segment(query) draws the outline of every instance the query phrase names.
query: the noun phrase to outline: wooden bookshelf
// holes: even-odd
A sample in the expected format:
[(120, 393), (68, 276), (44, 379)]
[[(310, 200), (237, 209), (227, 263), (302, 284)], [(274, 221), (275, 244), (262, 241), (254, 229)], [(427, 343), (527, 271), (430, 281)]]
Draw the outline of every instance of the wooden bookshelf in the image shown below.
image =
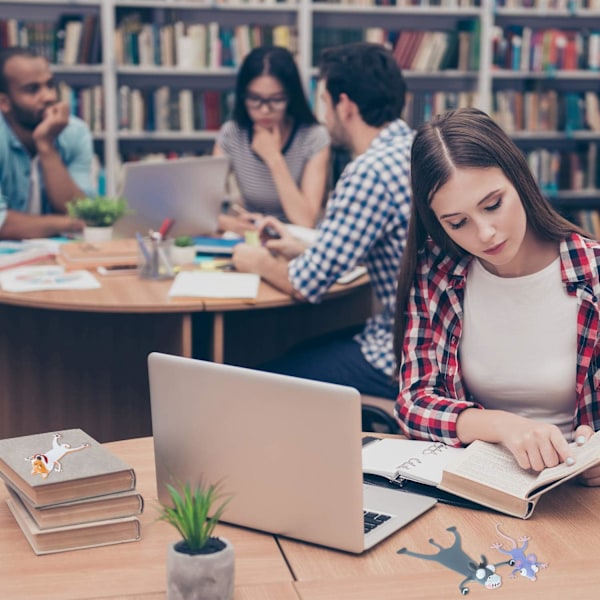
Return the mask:
[[(74, 99), (82, 116), (91, 124), (96, 152), (105, 166), (107, 192), (115, 193), (121, 159), (155, 153), (198, 153), (211, 151), (219, 124), (227, 118), (237, 67), (254, 43), (275, 41), (288, 46), (295, 54), (307, 90), (318, 114), (319, 102), (315, 99), (317, 54), (323, 46), (359, 39), (383, 42), (401, 54), (401, 63), (409, 88), (405, 118), (413, 127), (437, 112), (460, 106), (477, 106), (496, 116), (534, 165), (548, 159), (550, 167), (539, 167), (546, 173), (555, 168), (554, 179), (548, 185), (549, 197), (562, 207), (568, 202), (575, 209), (600, 206), (598, 172), (584, 172), (594, 161), (600, 141), (600, 117), (594, 114), (600, 98), (600, 50), (577, 62), (576, 68), (561, 68), (560, 63), (545, 62), (534, 68), (523, 59), (527, 40), (514, 41), (515, 34), (539, 32), (547, 47), (560, 36), (576, 40), (587, 50), (600, 46), (600, 0), (424, 0), (417, 7), (407, 0), (394, 0), (383, 6), (376, 0), (284, 0), (0, 0), (0, 44), (6, 36), (5, 21), (14, 20), (58, 25), (67, 16), (96, 21), (101, 47), (71, 64), (55, 61), (53, 68), (65, 94)], [(220, 107), (208, 125), (197, 113), (207, 113), (201, 95), (208, 94)], [(537, 119), (523, 112), (525, 106), (549, 106), (550, 126), (538, 112)], [(202, 43), (202, 57), (197, 57), (198, 39), (179, 41), (181, 37), (219, 40), (220, 53)], [(413, 45), (420, 53), (419, 60), (407, 60), (406, 49)], [(564, 161), (583, 171), (569, 177)], [(567, 44), (560, 40), (557, 45), (564, 58)], [(510, 48), (522, 53), (518, 61), (510, 56)], [(453, 58), (449, 49), (454, 43), (461, 46)], [(164, 115), (162, 121), (155, 119), (157, 111)], [(543, 150), (555, 155), (546, 159)]]

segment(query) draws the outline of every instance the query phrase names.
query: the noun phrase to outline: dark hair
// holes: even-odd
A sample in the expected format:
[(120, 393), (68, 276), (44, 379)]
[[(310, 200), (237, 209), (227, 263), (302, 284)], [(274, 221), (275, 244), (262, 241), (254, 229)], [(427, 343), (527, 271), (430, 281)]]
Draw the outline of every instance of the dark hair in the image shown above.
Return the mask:
[(262, 75), (268, 75), (278, 80), (284, 89), (288, 100), (286, 115), (293, 119), (295, 125), (308, 125), (317, 123), (317, 120), (312, 112), (303, 89), (298, 69), (293, 56), (286, 48), (275, 46), (262, 46), (254, 49), (246, 56), (237, 75), (233, 119), (240, 127), (249, 129), (253, 126), (245, 104), (245, 96), (247, 88), (251, 81)]
[(397, 362), (397, 373), (400, 366), (406, 323), (406, 312), (409, 296), (415, 277), (419, 253), (429, 238), (447, 254), (457, 258), (465, 256), (465, 251), (451, 240), (430, 208), (430, 204), (435, 194), (451, 177), (455, 168), (499, 168), (514, 187), (523, 205), (529, 227), (539, 238), (549, 241), (562, 241), (574, 232), (586, 235), (582, 230), (558, 214), (542, 194), (523, 154), (510, 138), (492, 118), (478, 109), (459, 109), (436, 116), (418, 129), (411, 150), (411, 178), (412, 194), (411, 213), (406, 246), (403, 256), (398, 282), (394, 335), (394, 346)]
[(327, 91), (331, 97), (333, 104), (337, 106), (341, 93), (346, 94), (350, 100), (356, 104), (364, 122), (373, 127), (380, 127), (400, 117), (405, 104), (406, 85), (401, 70), (390, 51), (380, 44), (361, 42), (328, 48), (321, 52), (319, 63), (320, 78), (324, 79)]
[(14, 57), (39, 58), (40, 56), (34, 52), (26, 48), (14, 46), (12, 47), (4, 48), (0, 49), (0, 93), (8, 93), (9, 90), (8, 85), (8, 81), (5, 75), (5, 66), (8, 61)]

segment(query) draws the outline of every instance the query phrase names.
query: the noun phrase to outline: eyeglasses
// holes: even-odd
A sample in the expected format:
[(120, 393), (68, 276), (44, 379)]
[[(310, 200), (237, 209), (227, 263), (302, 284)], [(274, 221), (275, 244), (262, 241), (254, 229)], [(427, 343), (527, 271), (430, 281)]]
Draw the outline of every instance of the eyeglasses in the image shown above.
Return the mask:
[(267, 106), (270, 111), (277, 112), (283, 111), (286, 108), (288, 101), (287, 97), (283, 96), (279, 96), (267, 98), (252, 94), (247, 94), (245, 97), (246, 106), (250, 109), (257, 110), (261, 109), (263, 105)]

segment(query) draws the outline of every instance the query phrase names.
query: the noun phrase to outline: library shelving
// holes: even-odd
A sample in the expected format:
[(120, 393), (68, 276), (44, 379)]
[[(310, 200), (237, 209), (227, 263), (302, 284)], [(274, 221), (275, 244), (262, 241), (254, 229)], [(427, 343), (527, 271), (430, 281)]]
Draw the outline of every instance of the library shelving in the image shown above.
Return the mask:
[(229, 113), (237, 66), (251, 48), (262, 43), (282, 44), (294, 52), (306, 87), (318, 110), (315, 88), (317, 56), (323, 47), (360, 39), (385, 43), (392, 48), (406, 78), (409, 92), (405, 117), (413, 127), (434, 114), (455, 106), (474, 105), (493, 114), (521, 147), (549, 197), (563, 210), (600, 207), (598, 148), (600, 141), (600, 0), (423, 0), (416, 6), (413, 0), (62, 0), (0, 0), (0, 46), (11, 41), (41, 48), (51, 60), (63, 96), (70, 99), (76, 112), (90, 123), (97, 153), (105, 167), (107, 192), (116, 192), (120, 161), (152, 153), (197, 153), (210, 151), (219, 126)]
[(600, 0), (548, 0), (543, 3), (529, 0), (500, 0), (493, 14), (491, 70), (492, 104), (489, 110), (515, 140), (526, 156), (543, 189), (554, 205), (568, 216), (579, 220), (598, 237), (600, 232), (589, 220), (589, 209), (600, 210), (600, 170), (598, 166), (598, 147), (600, 143)]

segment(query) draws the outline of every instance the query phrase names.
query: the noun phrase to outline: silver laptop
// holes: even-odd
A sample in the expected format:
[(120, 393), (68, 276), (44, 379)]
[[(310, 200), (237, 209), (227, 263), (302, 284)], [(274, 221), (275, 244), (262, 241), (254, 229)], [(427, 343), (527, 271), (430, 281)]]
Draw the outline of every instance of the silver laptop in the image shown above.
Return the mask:
[(138, 232), (146, 236), (149, 229), (158, 230), (165, 219), (170, 218), (175, 220), (169, 236), (189, 235), (194, 236), (216, 233), (218, 219), (225, 193), (225, 183), (229, 167), (229, 161), (227, 157), (202, 156), (159, 161), (124, 162), (122, 176), (122, 185), (119, 194), (128, 200), (133, 213), (124, 217), (116, 222), (114, 228), (114, 237), (123, 238), (133, 237)]
[[(150, 390), (158, 495), (161, 502), (169, 502), (165, 483), (222, 482), (223, 491), (234, 496), (224, 512), (223, 521), (354, 553), (362, 552), (396, 531), (432, 507), (435, 499), (363, 484), (361, 460), (361, 406), (359, 393), (353, 388), (153, 352), (148, 358)], [(369, 520), (381, 523), (365, 534), (365, 510), (381, 516)]]

